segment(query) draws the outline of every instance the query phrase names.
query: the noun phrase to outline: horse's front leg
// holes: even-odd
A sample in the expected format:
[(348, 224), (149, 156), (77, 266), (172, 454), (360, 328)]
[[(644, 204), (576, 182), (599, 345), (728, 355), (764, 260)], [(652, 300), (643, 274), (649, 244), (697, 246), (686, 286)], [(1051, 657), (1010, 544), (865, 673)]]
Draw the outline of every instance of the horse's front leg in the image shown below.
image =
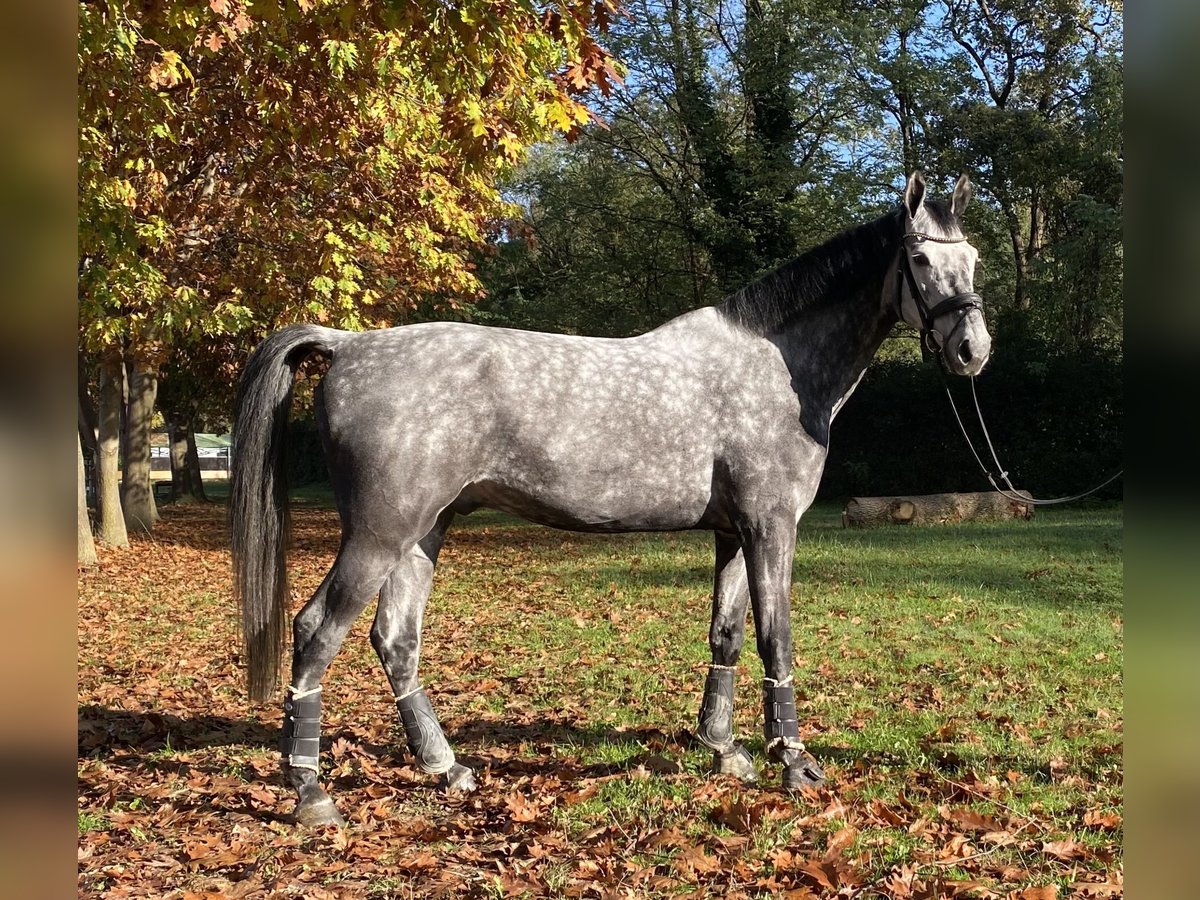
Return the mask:
[(713, 772), (720, 774), (732, 774), (747, 782), (757, 782), (758, 774), (749, 753), (733, 737), (733, 716), (737, 663), (744, 641), (749, 594), (744, 560), (739, 542), (734, 535), (716, 533), (716, 565), (711, 625), (709, 635), (712, 662), (706, 679), (696, 735), (700, 742), (714, 751)]
[(792, 644), (790, 614), (791, 577), (796, 537), (794, 517), (772, 519), (747, 529), (743, 537), (750, 596), (755, 620), (757, 648), (764, 666), (763, 696), (764, 714), (764, 735), (768, 757), (783, 766), (783, 786), (790, 790), (818, 786), (824, 781), (824, 772), (806, 752), (799, 735), (792, 674)]

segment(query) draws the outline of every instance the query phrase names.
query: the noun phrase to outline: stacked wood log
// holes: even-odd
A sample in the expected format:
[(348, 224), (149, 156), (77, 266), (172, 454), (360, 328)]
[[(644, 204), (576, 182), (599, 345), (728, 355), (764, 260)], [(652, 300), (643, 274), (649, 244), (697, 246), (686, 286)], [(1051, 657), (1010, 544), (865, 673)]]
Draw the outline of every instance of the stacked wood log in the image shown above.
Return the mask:
[[(1014, 519), (1032, 519), (1035, 505), (998, 492), (969, 492), (965, 493), (943, 493), (924, 495), (850, 498), (844, 510), (842, 519), (844, 527), (864, 527), (891, 524), (937, 524), (970, 521), (990, 521)], [(1032, 501), (1031, 495), (1026, 491), (1016, 491), (1019, 496)]]

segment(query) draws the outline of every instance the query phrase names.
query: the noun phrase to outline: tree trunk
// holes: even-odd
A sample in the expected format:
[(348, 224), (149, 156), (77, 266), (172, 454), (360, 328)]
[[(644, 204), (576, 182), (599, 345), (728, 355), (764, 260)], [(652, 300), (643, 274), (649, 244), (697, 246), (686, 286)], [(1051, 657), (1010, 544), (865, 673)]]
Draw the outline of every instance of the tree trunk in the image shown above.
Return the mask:
[(898, 59), (904, 63), (900, 70), (902, 74), (894, 83), (896, 93), (899, 131), (902, 145), (901, 149), (903, 172), (906, 175), (920, 168), (916, 150), (915, 132), (908, 84), (907, 69), (909, 57), (908, 40), (910, 31), (901, 27), (898, 31), (899, 47)]
[(1019, 310), (1028, 310), (1031, 306), (1031, 299), (1028, 294), (1027, 278), (1028, 272), (1028, 257), (1025, 243), (1015, 211), (1007, 215), (1015, 266), (1015, 278), (1014, 301)]
[(123, 472), (122, 503), (127, 528), (149, 533), (158, 517), (154, 500), (151, 477), (151, 453), (150, 430), (157, 389), (157, 373), (153, 367), (137, 360), (131, 367), (129, 382), (129, 401), (127, 409), (126, 453)]
[(208, 502), (204, 486), (195, 435), (195, 426), (193, 422), (188, 422), (186, 457), (186, 469), (188, 476), (188, 482), (191, 496), (198, 502)]
[(77, 428), (82, 445), (86, 446), (90, 452), (95, 453), (97, 449), (97, 426), (91, 412), (85, 407), (82, 395), (77, 403)]
[(1029, 239), (1026, 256), (1028, 260), (1036, 260), (1040, 255), (1044, 242), (1045, 216), (1042, 206), (1040, 188), (1035, 187), (1031, 194), (1029, 220)]
[(127, 532), (123, 516), (118, 481), (119, 453), (121, 441), (123, 363), (118, 356), (102, 360), (100, 377), (99, 416), (96, 468), (96, 482), (98, 517), (98, 539), (107, 546), (128, 547)]
[(186, 466), (186, 453), (187, 449), (186, 426), (181, 426), (176, 419), (172, 418), (167, 422), (169, 459), (171, 474), (172, 495), (175, 502), (189, 502), (184, 498), (188, 488), (188, 476)]
[(84, 363), (81, 355), (78, 385), (77, 416), (79, 433), (84, 447), (94, 454), (97, 450), (98, 430), (98, 419), (97, 412), (88, 394), (83, 367)]
[(93, 538), (86, 500), (84, 464), (81, 438), (77, 438), (77, 477), (78, 481), (77, 492), (77, 560), (80, 565), (88, 566), (95, 565), (97, 561), (97, 557), (95, 545)]
[[(1013, 499), (998, 492), (974, 492), (970, 493), (946, 493), (926, 495), (850, 498), (843, 513), (843, 526), (861, 527), (890, 524), (938, 524), (968, 521), (985, 521), (1015, 519), (1032, 519), (1034, 512), (1034, 505)], [(1020, 496), (1031, 499), (1027, 491), (1017, 491)]]
[(130, 397), (130, 367), (122, 361), (120, 384), (121, 388), (120, 439), (120, 458), (123, 474), (125, 462), (128, 458), (128, 436), (129, 432), (128, 417)]
[(191, 468), (189, 456), (194, 451), (195, 443), (190, 423), (180, 417), (175, 417), (169, 426), (170, 442), (170, 454), (174, 500), (178, 503), (186, 504), (195, 503), (203, 499), (203, 495), (197, 496), (195, 491), (194, 474)]

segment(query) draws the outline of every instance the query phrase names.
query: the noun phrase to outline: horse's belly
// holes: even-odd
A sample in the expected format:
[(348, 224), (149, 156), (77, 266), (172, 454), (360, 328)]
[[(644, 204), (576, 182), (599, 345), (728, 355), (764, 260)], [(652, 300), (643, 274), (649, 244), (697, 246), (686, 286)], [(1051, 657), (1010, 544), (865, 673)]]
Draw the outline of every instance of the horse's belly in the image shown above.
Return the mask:
[(709, 506), (711, 481), (692, 478), (673, 484), (659, 484), (643, 476), (617, 480), (603, 484), (591, 482), (586, 478), (546, 481), (528, 477), (483, 479), (469, 484), (460, 495), (459, 505), (466, 507), (483, 506), (500, 510), (539, 524), (570, 530), (600, 532), (689, 529), (701, 524)]

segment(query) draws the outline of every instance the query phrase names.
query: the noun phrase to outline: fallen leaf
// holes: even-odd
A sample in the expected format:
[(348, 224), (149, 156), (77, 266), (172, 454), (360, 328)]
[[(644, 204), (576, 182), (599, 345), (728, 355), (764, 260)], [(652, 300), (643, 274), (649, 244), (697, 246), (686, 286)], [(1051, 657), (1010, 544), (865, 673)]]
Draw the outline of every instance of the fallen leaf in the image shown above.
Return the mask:
[(1088, 853), (1086, 848), (1070, 839), (1060, 841), (1042, 842), (1041, 851), (1062, 860), (1069, 860), (1086, 858)]
[(1092, 827), (1107, 830), (1115, 830), (1120, 828), (1122, 824), (1122, 817), (1118, 814), (1114, 813), (1108, 814), (1104, 813), (1099, 810), (1090, 810), (1083, 816), (1083, 824), (1088, 827)]
[(1044, 885), (1024, 888), (1015, 895), (1015, 900), (1057, 900), (1058, 896), (1058, 888), (1054, 885)]
[(522, 794), (515, 792), (505, 798), (505, 804), (510, 811), (513, 820), (519, 822), (531, 822), (537, 819), (539, 810), (537, 806), (531, 803)]

